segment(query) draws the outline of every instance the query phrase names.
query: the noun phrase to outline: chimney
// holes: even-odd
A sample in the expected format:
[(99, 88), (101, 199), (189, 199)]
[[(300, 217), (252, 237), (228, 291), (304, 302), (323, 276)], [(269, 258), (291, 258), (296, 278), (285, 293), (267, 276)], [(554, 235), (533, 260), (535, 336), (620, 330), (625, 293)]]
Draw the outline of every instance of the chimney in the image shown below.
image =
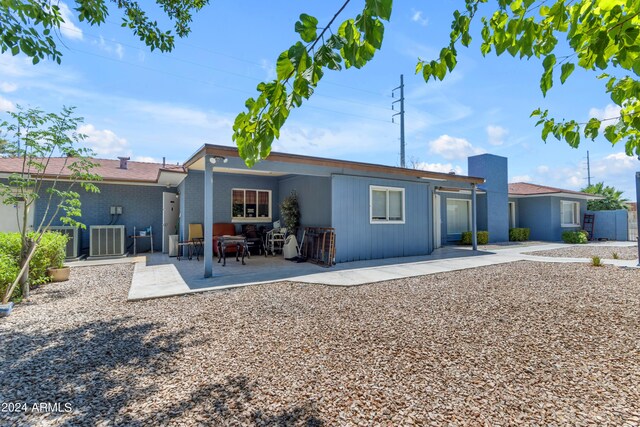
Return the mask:
[(120, 159), (120, 164), (119, 168), (122, 169), (127, 170), (128, 168), (128, 160), (130, 160), (130, 157), (118, 157), (119, 161)]

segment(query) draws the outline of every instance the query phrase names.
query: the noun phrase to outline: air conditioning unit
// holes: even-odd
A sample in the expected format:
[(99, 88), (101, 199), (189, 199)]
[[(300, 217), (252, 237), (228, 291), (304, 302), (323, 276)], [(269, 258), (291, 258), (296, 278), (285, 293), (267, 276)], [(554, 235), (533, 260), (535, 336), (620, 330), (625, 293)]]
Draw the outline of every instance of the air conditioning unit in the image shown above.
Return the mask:
[(100, 225), (98, 226), (90, 226), (90, 257), (119, 257), (125, 255), (125, 225)]
[(67, 226), (50, 226), (48, 230), (58, 232), (65, 234), (69, 237), (66, 247), (66, 259), (74, 259), (79, 258), (81, 249), (81, 244), (80, 231), (79, 227)]

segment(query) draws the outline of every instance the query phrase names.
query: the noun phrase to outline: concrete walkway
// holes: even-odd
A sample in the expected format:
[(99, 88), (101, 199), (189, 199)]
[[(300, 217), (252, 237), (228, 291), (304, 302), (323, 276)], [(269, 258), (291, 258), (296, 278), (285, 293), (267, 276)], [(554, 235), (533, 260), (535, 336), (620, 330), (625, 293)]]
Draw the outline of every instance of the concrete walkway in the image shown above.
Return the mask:
[[(263, 261), (275, 263), (276, 268), (267, 268), (263, 271), (248, 270), (244, 273), (222, 274), (209, 279), (202, 278), (202, 264), (191, 260), (179, 265), (169, 262), (162, 264), (149, 265), (145, 262), (136, 262), (128, 300), (132, 301), (225, 289), (282, 281), (339, 286), (352, 286), (425, 275), (525, 260), (529, 261), (567, 263), (592, 261), (585, 258), (542, 257), (524, 254), (527, 252), (567, 248), (566, 244), (552, 244), (527, 246), (505, 246), (499, 249), (473, 251), (470, 249), (458, 247), (446, 247), (435, 251), (430, 256), (409, 257), (342, 263), (328, 269), (307, 263), (299, 264), (284, 262), (274, 259)], [(603, 264), (608, 264), (623, 267), (637, 267), (637, 260), (603, 260)], [(631, 246), (635, 243), (610, 242), (606, 244), (587, 244), (597, 246)], [(258, 264), (263, 263), (262, 258), (257, 258)], [(186, 265), (192, 270), (184, 270)], [(183, 270), (182, 275), (178, 268)]]

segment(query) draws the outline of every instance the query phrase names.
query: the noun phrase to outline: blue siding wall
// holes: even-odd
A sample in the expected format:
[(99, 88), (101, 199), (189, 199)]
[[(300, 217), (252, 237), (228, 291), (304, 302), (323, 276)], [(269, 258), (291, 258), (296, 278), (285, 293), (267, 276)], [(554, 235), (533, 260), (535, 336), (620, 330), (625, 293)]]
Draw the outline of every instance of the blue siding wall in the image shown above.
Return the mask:
[[(473, 176), (477, 176), (485, 178), (486, 182), (478, 187), (485, 190), (486, 203), (484, 205), (478, 204), (478, 224), (479, 230), (483, 228), (489, 232), (489, 242), (501, 242), (508, 241), (508, 163), (507, 158), (489, 154), (481, 154), (483, 155), (473, 156), (468, 158), (468, 167), (469, 175)], [(486, 221), (486, 225), (482, 222), (481, 218)]]
[[(100, 193), (87, 193), (82, 190), (79, 191), (82, 208), (82, 217), (80, 221), (87, 226), (87, 230), (81, 231), (83, 252), (88, 252), (89, 244), (89, 235), (88, 230), (90, 225), (107, 225), (111, 222), (110, 206), (122, 206), (123, 213), (118, 220), (117, 225), (125, 225), (127, 236), (133, 233), (134, 225), (138, 230), (151, 226), (153, 230), (154, 244), (154, 249), (160, 251), (162, 247), (162, 192), (175, 192), (176, 190), (158, 186), (123, 185), (99, 183)], [(46, 210), (45, 194), (43, 188), (40, 201), (36, 201), (34, 216), (35, 224), (39, 224)], [(137, 246), (139, 251), (148, 250), (149, 245), (148, 239), (140, 239)], [(62, 225), (57, 217), (51, 225)], [(127, 247), (132, 243), (131, 239), (127, 239)]]
[(619, 210), (605, 211), (590, 211), (586, 212), (595, 215), (594, 230), (594, 235), (595, 239), (604, 238), (611, 240), (624, 241), (628, 241), (628, 212), (624, 209)]
[[(432, 221), (431, 192), (428, 184), (403, 181), (340, 175), (333, 175), (331, 193), (332, 224), (336, 231), (336, 261), (339, 262), (430, 254), (432, 250)], [(370, 224), (370, 185), (400, 187), (405, 189), (405, 224)]]
[(540, 197), (519, 198), (517, 208), (518, 226), (531, 229), (530, 240), (555, 241), (560, 241), (563, 231), (579, 230), (582, 227), (561, 227), (561, 201), (574, 201), (580, 203), (580, 222), (582, 225), (584, 213), (586, 212), (586, 201), (577, 199), (561, 197), (545, 196)]
[[(520, 227), (526, 228), (530, 228), (530, 240), (552, 241), (559, 240), (560, 237), (553, 239), (552, 226), (551, 197), (534, 197), (532, 198), (520, 198), (518, 204), (518, 222)], [(558, 220), (559, 222), (559, 213)]]
[[(232, 223), (231, 208), (231, 189), (237, 188), (272, 190), (272, 210), (273, 220), (277, 220), (279, 216), (279, 193), (278, 178), (269, 176), (258, 176), (234, 174), (215, 173), (213, 178), (214, 196), (214, 209), (213, 213), (214, 223)], [(193, 223), (203, 223), (204, 215), (204, 173), (200, 171), (190, 171), (185, 181), (181, 193), (181, 221), (182, 239), (187, 238), (188, 224)], [(240, 223), (235, 230), (240, 231)]]
[(323, 177), (301, 176), (292, 176), (279, 179), (279, 204), (294, 191), (297, 193), (301, 215), (301, 227), (315, 226), (318, 227), (331, 227), (331, 179)]
[[(587, 202), (584, 200), (561, 197), (552, 197), (551, 200), (552, 213), (551, 217), (552, 217), (551, 229), (552, 235), (549, 240), (556, 241), (560, 241), (562, 238), (562, 232), (567, 231), (578, 230), (582, 229), (583, 219), (587, 209), (586, 210)], [(561, 227), (561, 201), (565, 201), (580, 202), (580, 227)]]

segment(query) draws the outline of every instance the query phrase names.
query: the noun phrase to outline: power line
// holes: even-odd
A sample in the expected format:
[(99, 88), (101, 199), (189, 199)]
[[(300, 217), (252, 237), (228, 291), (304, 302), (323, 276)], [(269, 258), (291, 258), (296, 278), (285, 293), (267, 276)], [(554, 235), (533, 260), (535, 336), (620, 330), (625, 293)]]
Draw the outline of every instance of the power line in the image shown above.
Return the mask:
[[(244, 90), (218, 84), (208, 81), (194, 78), (177, 74), (135, 63), (86, 51), (79, 49), (70, 49), (76, 52), (112, 61), (132, 66), (146, 70), (168, 75), (180, 79), (190, 80), (198, 83), (220, 88), (252, 96), (256, 94)], [(305, 108), (318, 110), (355, 117), (363, 119), (388, 123), (387, 121), (370, 117), (355, 114), (331, 109), (314, 106), (310, 105), (306, 105)]]

